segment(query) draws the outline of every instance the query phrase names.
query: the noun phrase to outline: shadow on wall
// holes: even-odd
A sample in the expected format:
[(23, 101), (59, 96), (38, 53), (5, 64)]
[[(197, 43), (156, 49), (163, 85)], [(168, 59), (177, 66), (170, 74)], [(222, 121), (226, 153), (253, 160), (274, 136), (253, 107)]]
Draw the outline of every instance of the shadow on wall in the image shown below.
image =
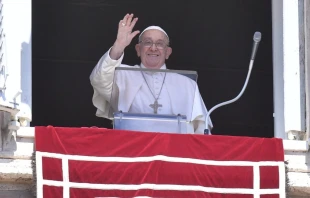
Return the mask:
[(25, 125), (29, 126), (29, 123), (32, 119), (32, 39), (30, 34), (29, 42), (23, 42), (21, 48), (22, 46), (21, 53), (21, 91), (22, 89), (21, 97), (20, 110), (21, 110), (18, 115), (20, 121), (23, 126)]

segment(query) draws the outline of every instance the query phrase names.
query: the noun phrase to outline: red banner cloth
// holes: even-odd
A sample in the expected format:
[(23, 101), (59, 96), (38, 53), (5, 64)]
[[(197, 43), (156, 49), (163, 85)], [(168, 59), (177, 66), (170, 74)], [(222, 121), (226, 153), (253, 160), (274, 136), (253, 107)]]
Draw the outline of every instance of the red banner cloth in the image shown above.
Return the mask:
[(48, 126), (48, 127), (35, 127), (35, 135), (38, 197), (51, 198), (128, 197), (195, 197), (230, 198), (234, 197), (243, 198), (281, 198), (285, 196), (285, 177), (283, 144), (281, 139), (273, 138), (264, 138), (221, 136), (215, 135), (207, 136), (203, 135), (139, 132), (94, 128), (69, 128)]

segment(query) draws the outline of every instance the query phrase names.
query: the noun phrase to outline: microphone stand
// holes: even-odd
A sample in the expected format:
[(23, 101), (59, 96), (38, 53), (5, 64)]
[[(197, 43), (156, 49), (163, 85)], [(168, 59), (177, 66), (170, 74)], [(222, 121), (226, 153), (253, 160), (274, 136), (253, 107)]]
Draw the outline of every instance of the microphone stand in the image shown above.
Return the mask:
[(204, 131), (204, 134), (207, 135), (211, 135), (211, 133), (209, 129), (209, 125), (208, 123), (210, 115), (214, 110), (220, 107), (225, 105), (230, 104), (236, 101), (241, 97), (244, 92), (246, 88), (250, 77), (254, 62), (258, 46), (261, 39), (261, 33), (256, 31), (253, 37), (254, 43), (252, 51), (251, 60), (250, 60), (248, 73), (246, 78), (245, 83), (240, 93), (233, 99), (221, 103), (216, 105), (209, 110), (211, 111), (208, 111), (205, 122), (206, 123), (206, 127)]

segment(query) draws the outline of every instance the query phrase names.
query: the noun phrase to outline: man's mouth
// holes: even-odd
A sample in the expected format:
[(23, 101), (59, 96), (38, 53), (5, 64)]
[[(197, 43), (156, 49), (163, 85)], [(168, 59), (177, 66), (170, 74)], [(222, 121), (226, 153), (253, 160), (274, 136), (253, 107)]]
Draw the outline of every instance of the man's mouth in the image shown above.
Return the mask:
[(154, 57), (158, 57), (160, 55), (156, 54), (148, 54), (148, 56)]

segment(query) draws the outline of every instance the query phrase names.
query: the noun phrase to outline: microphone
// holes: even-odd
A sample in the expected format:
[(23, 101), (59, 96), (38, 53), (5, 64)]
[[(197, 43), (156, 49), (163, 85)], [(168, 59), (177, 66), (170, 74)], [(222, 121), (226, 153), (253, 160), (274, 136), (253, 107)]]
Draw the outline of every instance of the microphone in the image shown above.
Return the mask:
[(207, 135), (211, 135), (211, 133), (209, 129), (209, 118), (211, 113), (217, 108), (225, 105), (230, 104), (238, 100), (244, 92), (249, 80), (250, 75), (252, 70), (255, 58), (258, 48), (261, 38), (262, 37), (260, 32), (255, 32), (253, 38), (253, 44), (251, 56), (249, 66), (249, 68), (245, 83), (240, 93), (235, 98), (225, 102), (219, 103), (221, 104), (216, 105), (209, 110), (211, 111), (208, 111), (205, 121), (205, 127), (204, 134)]
[(255, 32), (255, 33), (253, 37), (253, 45), (252, 49), (251, 60), (254, 60), (257, 52), (258, 48), (261, 38), (261, 33), (259, 32)]

